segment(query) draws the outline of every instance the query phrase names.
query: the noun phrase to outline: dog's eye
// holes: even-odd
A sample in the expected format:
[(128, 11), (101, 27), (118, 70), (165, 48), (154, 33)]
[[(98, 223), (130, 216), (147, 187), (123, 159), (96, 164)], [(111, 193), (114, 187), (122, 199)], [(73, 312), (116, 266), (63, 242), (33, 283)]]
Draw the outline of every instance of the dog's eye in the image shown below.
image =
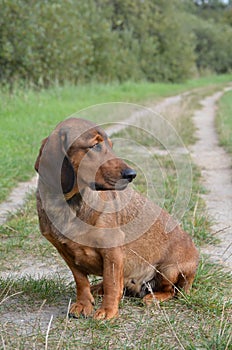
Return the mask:
[(99, 143), (97, 143), (91, 147), (89, 147), (95, 151), (100, 152), (102, 149), (102, 145)]

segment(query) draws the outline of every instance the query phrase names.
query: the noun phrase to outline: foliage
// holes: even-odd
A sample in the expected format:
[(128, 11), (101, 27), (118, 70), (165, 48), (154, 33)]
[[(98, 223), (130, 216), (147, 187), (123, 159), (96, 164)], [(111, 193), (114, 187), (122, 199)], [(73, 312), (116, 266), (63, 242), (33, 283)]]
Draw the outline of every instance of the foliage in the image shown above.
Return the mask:
[[(228, 72), (231, 68), (231, 48), (232, 33), (230, 13), (231, 9), (227, 6), (206, 7), (200, 2), (174, 0), (170, 1), (162, 0), (84, 0), (76, 1), (72, 0), (30, 1), (30, 7), (27, 0), (0, 0), (0, 82), (13, 86), (18, 80), (34, 86), (45, 87), (55, 83), (63, 84), (66, 80), (76, 84), (81, 82), (95, 80), (105, 82), (116, 80), (123, 81), (130, 79), (137, 80), (145, 79), (151, 81), (166, 81), (177, 82), (192, 76), (195, 72), (195, 65), (199, 70), (206, 69), (216, 72)], [(194, 22), (193, 26), (189, 25)]]
[(205, 70), (210, 70), (217, 73), (225, 73), (231, 70), (232, 66), (232, 46), (227, 44), (232, 41), (232, 28), (224, 24), (219, 24), (215, 25), (215, 22), (209, 21), (197, 20), (194, 18), (192, 22), (192, 29), (195, 34), (196, 38), (196, 63), (197, 67), (200, 71)]

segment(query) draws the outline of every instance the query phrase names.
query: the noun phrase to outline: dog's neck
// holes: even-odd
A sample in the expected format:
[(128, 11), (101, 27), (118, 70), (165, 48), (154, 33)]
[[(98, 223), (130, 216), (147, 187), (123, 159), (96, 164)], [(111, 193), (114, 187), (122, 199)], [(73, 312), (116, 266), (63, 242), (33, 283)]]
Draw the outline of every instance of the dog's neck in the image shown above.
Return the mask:
[(107, 203), (101, 198), (102, 196), (102, 191), (95, 191), (88, 187), (83, 188), (80, 192), (70, 191), (70, 193), (64, 195), (67, 202), (77, 213), (85, 207), (84, 211), (87, 208), (91, 208), (93, 211), (97, 211), (101, 212), (105, 209), (104, 208)]
[(66, 200), (67, 201), (68, 201), (76, 195), (79, 194), (78, 188), (77, 185), (75, 185), (70, 192), (64, 194), (64, 196)]

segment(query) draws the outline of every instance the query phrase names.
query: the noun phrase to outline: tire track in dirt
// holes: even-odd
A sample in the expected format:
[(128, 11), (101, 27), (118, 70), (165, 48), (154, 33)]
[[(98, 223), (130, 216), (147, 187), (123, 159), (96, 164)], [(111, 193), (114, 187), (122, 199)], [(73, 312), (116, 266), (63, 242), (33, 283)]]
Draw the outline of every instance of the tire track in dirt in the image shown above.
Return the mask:
[(213, 221), (212, 232), (221, 242), (216, 245), (209, 245), (201, 249), (201, 252), (209, 255), (211, 261), (216, 262), (224, 266), (227, 270), (232, 271), (232, 181), (231, 158), (218, 143), (218, 137), (215, 128), (215, 118), (218, 101), (226, 91), (231, 90), (231, 88), (227, 88), (222, 91), (214, 94), (204, 99), (200, 102), (203, 107), (195, 112), (193, 118), (195, 125), (197, 129), (196, 134), (198, 140), (191, 148), (191, 154), (195, 163), (200, 167), (203, 179), (203, 184), (208, 192), (202, 196), (205, 202), (210, 219)]

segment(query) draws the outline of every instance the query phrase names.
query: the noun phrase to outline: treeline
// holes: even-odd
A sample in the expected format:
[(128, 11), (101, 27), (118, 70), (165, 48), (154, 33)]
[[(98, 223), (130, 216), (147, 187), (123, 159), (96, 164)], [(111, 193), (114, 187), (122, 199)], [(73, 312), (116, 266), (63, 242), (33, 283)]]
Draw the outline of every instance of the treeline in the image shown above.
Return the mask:
[(220, 73), (230, 72), (232, 68), (232, 10), (230, 5), (219, 1), (163, 0), (32, 0), (0, 0), (0, 85), (5, 83), (12, 86), (17, 81), (23, 81), (38, 86), (48, 86), (54, 83), (62, 84), (66, 81), (76, 83), (94, 80), (105, 82), (115, 80), (122, 81), (130, 79), (137, 80), (144, 79), (152, 81), (166, 81), (177, 82), (205, 71)]

